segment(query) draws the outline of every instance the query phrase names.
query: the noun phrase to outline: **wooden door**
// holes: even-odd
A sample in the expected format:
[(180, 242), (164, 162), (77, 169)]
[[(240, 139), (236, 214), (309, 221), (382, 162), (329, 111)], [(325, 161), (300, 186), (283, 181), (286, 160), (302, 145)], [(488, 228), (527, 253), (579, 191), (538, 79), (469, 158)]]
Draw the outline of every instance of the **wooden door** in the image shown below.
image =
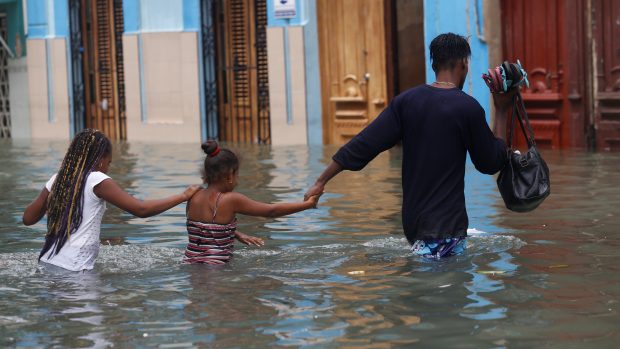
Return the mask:
[(81, 22), (84, 93), (84, 104), (85, 124), (87, 128), (99, 129), (112, 139), (126, 139), (125, 93), (124, 88), (124, 74), (122, 50), (123, 16), (121, 0), (81, 0)]
[(214, 2), (216, 46), (216, 57), (218, 113), (218, 139), (233, 142), (270, 143), (270, 125), (266, 29), (267, 23), (266, 0), (228, 0)]
[(591, 19), (593, 53), (592, 57), (594, 102), (594, 124), (596, 144), (597, 149), (620, 150), (620, 2), (613, 0), (592, 0), (592, 21)]
[[(535, 134), (536, 140), (539, 145), (556, 148), (570, 146), (571, 131), (570, 109), (565, 80), (566, 76), (565, 21), (564, 10), (564, 0), (504, 0), (501, 6), (503, 22), (503, 48), (505, 60), (514, 61), (519, 59), (528, 73), (531, 87), (521, 92)], [(517, 144), (524, 145), (524, 139), (518, 138)]]
[(324, 142), (331, 144), (341, 144), (357, 134), (386, 107), (387, 97), (385, 24), (384, 19), (384, 0), (318, 0), (317, 5), (323, 114)]

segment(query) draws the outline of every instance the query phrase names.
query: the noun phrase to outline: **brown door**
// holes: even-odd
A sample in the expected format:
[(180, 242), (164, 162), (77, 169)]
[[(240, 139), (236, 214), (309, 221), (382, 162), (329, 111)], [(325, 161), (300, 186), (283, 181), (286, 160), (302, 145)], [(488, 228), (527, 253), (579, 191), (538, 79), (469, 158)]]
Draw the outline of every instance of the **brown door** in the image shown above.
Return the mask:
[(593, 67), (594, 115), (593, 119), (597, 149), (620, 150), (620, 3), (616, 0), (592, 0), (592, 18), (591, 22), (592, 30)]
[(126, 129), (124, 95), (124, 75), (122, 53), (122, 40), (123, 24), (122, 1), (116, 0), (81, 0), (83, 53), (85, 121), (85, 127), (99, 129), (112, 139), (126, 139)]
[(218, 124), (219, 138), (226, 141), (237, 142), (270, 143), (270, 122), (266, 38), (267, 15), (266, 10), (266, 0), (230, 0), (228, 1), (215, 1), (214, 6), (216, 27), (215, 31), (216, 39), (216, 55), (218, 110), (219, 117)]
[(323, 107), (324, 143), (342, 144), (358, 133), (386, 107), (387, 93), (384, 6), (384, 0), (317, 0), (317, 7), (321, 76), (322, 103)]
[[(565, 31), (564, 0), (504, 0), (502, 6), (504, 58), (510, 61), (515, 61), (519, 59), (529, 75), (530, 87), (522, 92), (523, 97), (538, 144), (555, 148), (569, 146), (570, 135), (569, 102), (567, 97), (565, 79), (566, 80)], [(524, 142), (521, 138), (518, 143), (523, 146)]]

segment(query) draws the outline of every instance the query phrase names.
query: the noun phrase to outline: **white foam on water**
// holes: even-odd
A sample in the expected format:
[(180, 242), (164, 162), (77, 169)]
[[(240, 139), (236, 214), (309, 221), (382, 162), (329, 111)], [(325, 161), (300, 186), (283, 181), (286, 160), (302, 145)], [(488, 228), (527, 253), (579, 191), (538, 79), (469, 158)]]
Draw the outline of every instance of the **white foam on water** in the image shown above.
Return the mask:
[(385, 248), (402, 250), (406, 250), (410, 248), (409, 244), (405, 238), (388, 237), (386, 238), (374, 239), (366, 242), (361, 245), (367, 247), (380, 248)]
[[(118, 245), (110, 246), (102, 245), (95, 266), (95, 270), (101, 271), (107, 273), (141, 272), (154, 270), (159, 268), (164, 269), (173, 266), (181, 265), (184, 250), (180, 248), (156, 247), (148, 245)], [(20, 277), (21, 276), (30, 276), (36, 274), (41, 267), (38, 262), (39, 251), (26, 252), (4, 253), (0, 254), (0, 275)]]
[(0, 325), (8, 325), (22, 323), (28, 323), (28, 320), (21, 318), (17, 316), (1, 316), (0, 314)]

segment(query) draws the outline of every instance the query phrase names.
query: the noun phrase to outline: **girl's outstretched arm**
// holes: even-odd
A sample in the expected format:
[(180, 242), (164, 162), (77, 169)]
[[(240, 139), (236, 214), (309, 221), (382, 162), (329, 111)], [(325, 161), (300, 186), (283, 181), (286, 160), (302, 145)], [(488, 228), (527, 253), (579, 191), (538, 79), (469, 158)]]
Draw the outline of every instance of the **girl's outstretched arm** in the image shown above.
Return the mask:
[(42, 219), (46, 212), (47, 205), (46, 204), (49, 193), (48, 188), (43, 188), (40, 193), (35, 200), (34, 200), (25, 208), (22, 219), (24, 225), (29, 226), (35, 224)]
[(252, 216), (267, 217), (271, 218), (283, 216), (302, 211), (308, 209), (316, 207), (320, 195), (315, 195), (310, 197), (304, 202), (268, 204), (252, 200), (240, 193), (233, 192), (229, 194), (236, 213), (238, 213)]
[(193, 185), (187, 188), (183, 193), (171, 196), (166, 198), (154, 200), (146, 200), (144, 201), (137, 199), (126, 192), (116, 183), (111, 179), (106, 179), (94, 187), (94, 193), (99, 197), (127, 212), (141, 218), (153, 216), (163, 212), (177, 205), (190, 199), (201, 187), (197, 185)]

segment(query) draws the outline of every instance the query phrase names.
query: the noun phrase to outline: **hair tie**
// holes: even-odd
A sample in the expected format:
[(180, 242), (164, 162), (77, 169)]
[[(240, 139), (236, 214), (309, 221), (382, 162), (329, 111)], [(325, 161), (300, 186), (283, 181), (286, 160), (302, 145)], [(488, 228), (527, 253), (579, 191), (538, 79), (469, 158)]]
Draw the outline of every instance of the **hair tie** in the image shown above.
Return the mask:
[(222, 149), (218, 146), (216, 146), (216, 148), (209, 156), (209, 157), (213, 157), (219, 154), (221, 150)]

